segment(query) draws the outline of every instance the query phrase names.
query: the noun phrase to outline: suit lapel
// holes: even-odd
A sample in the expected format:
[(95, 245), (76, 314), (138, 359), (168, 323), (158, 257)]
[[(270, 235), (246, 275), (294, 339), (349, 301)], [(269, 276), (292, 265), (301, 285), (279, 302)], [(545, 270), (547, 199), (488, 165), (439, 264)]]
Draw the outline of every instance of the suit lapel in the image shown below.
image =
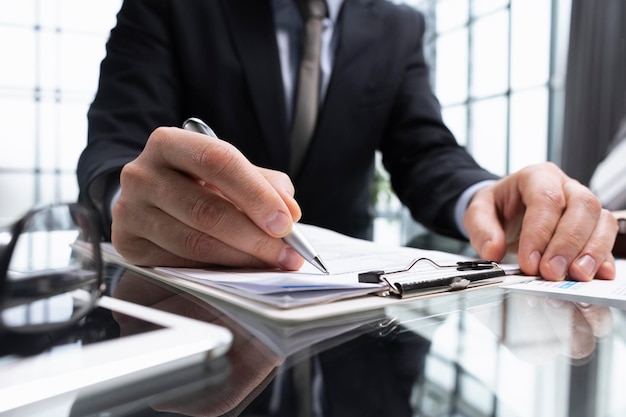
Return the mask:
[(346, 0), (340, 15), (340, 37), (332, 74), (319, 120), (311, 151), (315, 155), (321, 157), (335, 146), (333, 132), (336, 132), (338, 115), (352, 110), (368, 85), (368, 78), (371, 66), (375, 64), (378, 57), (372, 55), (369, 49), (379, 36), (383, 29), (373, 0)]
[[(289, 161), (289, 143), (281, 71), (276, 42), (271, 2), (267, 0), (223, 0), (222, 4), (232, 29), (231, 34), (242, 62), (250, 90), (252, 103), (258, 117), (260, 126), (275, 168), (287, 172)], [(350, 111), (357, 98), (354, 89), (358, 89), (367, 83), (367, 63), (375, 59), (367, 53), (368, 46), (379, 36), (381, 21), (377, 17), (376, 8), (373, 0), (346, 0), (341, 13), (340, 38), (332, 75), (309, 154), (314, 153), (323, 153), (332, 147), (333, 143), (325, 143), (323, 138), (328, 138), (332, 142), (332, 137), (329, 133), (335, 130), (333, 113)]]
[(267, 142), (270, 155), (276, 168), (286, 171), (288, 166), (289, 150), (282, 79), (271, 4), (269, 0), (223, 0), (222, 4), (232, 29), (231, 34), (242, 62), (250, 90), (252, 104), (257, 114), (263, 135), (263, 139)]
[(341, 29), (337, 54), (333, 71), (333, 75), (337, 74), (340, 77), (345, 76), (346, 72), (353, 71), (362, 71), (360, 65), (363, 63), (354, 58), (367, 56), (367, 50), (370, 43), (378, 38), (380, 33), (378, 26), (382, 23), (377, 17), (376, 7), (373, 0), (346, 0), (343, 7), (340, 17), (340, 31)]

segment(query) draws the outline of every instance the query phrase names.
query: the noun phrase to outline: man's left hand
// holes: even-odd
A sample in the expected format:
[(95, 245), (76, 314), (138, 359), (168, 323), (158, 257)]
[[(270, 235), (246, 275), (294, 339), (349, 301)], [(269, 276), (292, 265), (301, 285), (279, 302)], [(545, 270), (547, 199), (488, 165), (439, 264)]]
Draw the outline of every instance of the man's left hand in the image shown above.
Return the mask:
[(519, 266), (523, 273), (530, 275), (538, 275), (548, 280), (562, 280), (568, 277), (581, 281), (588, 281), (594, 278), (611, 279), (615, 278), (615, 263), (612, 251), (618, 228), (616, 219), (610, 212), (602, 208), (600, 201), (589, 189), (567, 175), (551, 162), (527, 167), (496, 182), (477, 192), (470, 203), (464, 217), (464, 225), (469, 235), (472, 246), (482, 258), (500, 261), (508, 251), (517, 251)]

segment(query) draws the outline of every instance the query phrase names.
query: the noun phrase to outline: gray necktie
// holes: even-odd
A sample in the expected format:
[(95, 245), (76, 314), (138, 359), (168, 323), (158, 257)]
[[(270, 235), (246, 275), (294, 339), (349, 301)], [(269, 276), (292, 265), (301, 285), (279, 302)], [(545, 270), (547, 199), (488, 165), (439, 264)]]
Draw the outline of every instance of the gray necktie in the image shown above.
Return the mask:
[(327, 16), (327, 6), (325, 0), (300, 0), (298, 1), (304, 20), (304, 39), (296, 93), (295, 108), (291, 134), (291, 150), (290, 173), (295, 176), (300, 168), (314, 131), (319, 105), (321, 35), (323, 18)]

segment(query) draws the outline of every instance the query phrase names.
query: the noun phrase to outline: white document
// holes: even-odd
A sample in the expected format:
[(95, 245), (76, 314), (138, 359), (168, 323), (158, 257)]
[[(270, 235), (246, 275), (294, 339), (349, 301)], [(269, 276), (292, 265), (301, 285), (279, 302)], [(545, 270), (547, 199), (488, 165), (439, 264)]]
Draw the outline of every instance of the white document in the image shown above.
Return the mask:
[(221, 310), (240, 325), (244, 327), (278, 355), (288, 357), (313, 346), (320, 351), (333, 345), (340, 340), (352, 338), (364, 328), (371, 330), (383, 330), (388, 326), (393, 325), (392, 320), (386, 316), (384, 308), (376, 308), (351, 314), (345, 314), (327, 318), (323, 320), (314, 320), (297, 323), (286, 324), (266, 319), (261, 315), (224, 303), (214, 303), (213, 306)]
[(589, 282), (565, 281), (554, 282), (541, 279), (536, 279), (528, 281), (511, 284), (504, 284), (502, 288), (528, 293), (573, 301), (584, 302), (624, 308), (626, 305), (626, 260), (616, 260), (616, 278), (613, 280), (605, 280), (595, 279)]
[(154, 270), (217, 288), (281, 308), (289, 308), (322, 303), (376, 292), (386, 289), (386, 284), (359, 283), (358, 273), (374, 270), (392, 270), (404, 268), (414, 260), (421, 257), (427, 257), (441, 263), (454, 263), (463, 259), (458, 255), (412, 248), (384, 245), (369, 241), (349, 237), (329, 230), (308, 225), (300, 225), (301, 229), (316, 248), (328, 268), (330, 275), (323, 274), (306, 262), (300, 271), (290, 272), (275, 270), (210, 269), (172, 268), (159, 267)]

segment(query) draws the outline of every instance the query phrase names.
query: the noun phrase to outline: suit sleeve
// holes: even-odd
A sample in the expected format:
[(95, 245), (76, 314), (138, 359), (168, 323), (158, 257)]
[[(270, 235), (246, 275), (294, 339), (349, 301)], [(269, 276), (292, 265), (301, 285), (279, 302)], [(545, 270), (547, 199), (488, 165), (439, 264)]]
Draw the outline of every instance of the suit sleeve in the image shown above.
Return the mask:
[(99, 84), (96, 95), (88, 111), (88, 142), (78, 162), (77, 173), (80, 193), (79, 200), (95, 207), (101, 214), (106, 238), (110, 233), (110, 216), (108, 202), (119, 185), (119, 175), (123, 166), (137, 157), (141, 152), (150, 133), (160, 125), (180, 125), (181, 99), (178, 84), (176, 61), (169, 46), (171, 29), (167, 20), (167, 2), (155, 0), (146, 1), (134, 0), (124, 2), (117, 16), (117, 24), (112, 30), (106, 46), (106, 56), (101, 64)]
[(460, 238), (463, 237), (455, 226), (454, 209), (457, 200), (464, 190), (481, 181), (498, 178), (479, 166), (463, 147), (459, 146), (451, 133), (442, 121), (440, 106), (430, 86), (429, 73), (423, 54), (423, 39), (425, 24), (422, 14), (405, 7), (405, 13), (399, 15), (398, 29), (404, 33), (404, 56), (408, 57), (403, 66), (399, 85), (381, 146), (384, 166), (390, 174), (392, 185), (400, 199), (410, 210), (415, 219), (435, 231)]

